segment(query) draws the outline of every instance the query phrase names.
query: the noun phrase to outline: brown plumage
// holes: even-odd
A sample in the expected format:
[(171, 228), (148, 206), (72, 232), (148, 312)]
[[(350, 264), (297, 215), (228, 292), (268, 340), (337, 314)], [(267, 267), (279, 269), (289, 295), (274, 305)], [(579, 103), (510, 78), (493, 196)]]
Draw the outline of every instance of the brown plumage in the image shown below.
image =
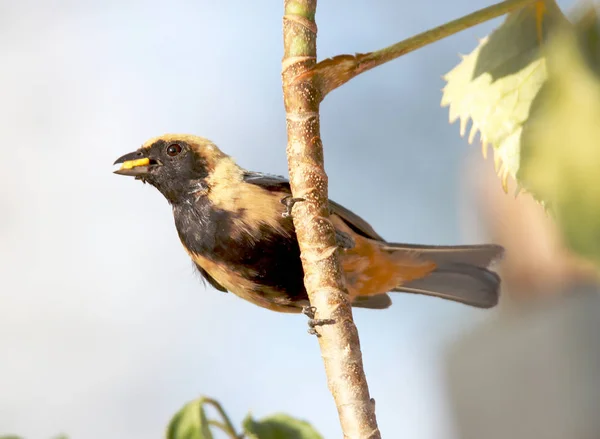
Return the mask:
[[(221, 291), (229, 291), (259, 306), (281, 312), (300, 312), (308, 303), (298, 245), (292, 220), (284, 215), (286, 208), (280, 201), (290, 194), (289, 183), (281, 177), (244, 170), (207, 139), (191, 135), (169, 134), (149, 140), (137, 151), (124, 155), (115, 162), (123, 165), (115, 173), (133, 176), (156, 187), (172, 205), (176, 226), (181, 242), (199, 271), (212, 286)], [(364, 220), (337, 203), (330, 201), (330, 217), (337, 231), (352, 238), (353, 247), (340, 249), (340, 259), (353, 307), (384, 309), (392, 304), (387, 292), (394, 291), (431, 295), (483, 308), (490, 308), (498, 302), (500, 278), (486, 268), (503, 253), (502, 247), (494, 245), (452, 246), (426, 246), (388, 243)]]

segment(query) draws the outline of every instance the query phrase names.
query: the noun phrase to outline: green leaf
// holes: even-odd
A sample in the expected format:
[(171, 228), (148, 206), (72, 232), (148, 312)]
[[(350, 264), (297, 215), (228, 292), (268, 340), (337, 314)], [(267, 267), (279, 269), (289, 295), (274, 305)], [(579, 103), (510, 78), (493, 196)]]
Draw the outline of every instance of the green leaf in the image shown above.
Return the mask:
[(515, 178), (519, 169), (522, 129), (529, 116), (531, 104), (547, 77), (545, 58), (539, 50), (554, 28), (569, 23), (553, 0), (546, 0), (527, 6), (508, 15), (504, 23), (487, 37), (483, 39), (474, 51), (463, 57), (462, 61), (443, 78), (448, 82), (443, 91), (442, 106), (449, 106), (450, 123), (459, 118), (461, 137), (465, 134), (468, 122), (472, 119), (469, 144), (479, 131), (485, 157), (488, 145), (493, 147), (496, 170), (505, 188), (508, 175)]
[(537, 99), (529, 122), (523, 135), (522, 163), (518, 176), (524, 187), (538, 198), (544, 201), (555, 217), (567, 244), (575, 251), (599, 263), (600, 259), (600, 33), (600, 24), (593, 5), (589, 7), (572, 28), (566, 28), (551, 38), (546, 48), (549, 79)]
[(170, 422), (167, 431), (166, 439), (212, 439), (213, 437), (209, 427), (208, 420), (204, 408), (204, 398), (200, 398), (186, 404), (179, 412), (177, 412)]
[(249, 414), (243, 422), (243, 428), (248, 438), (253, 439), (324, 439), (308, 422), (296, 419), (285, 414), (275, 414), (258, 421), (253, 419)]

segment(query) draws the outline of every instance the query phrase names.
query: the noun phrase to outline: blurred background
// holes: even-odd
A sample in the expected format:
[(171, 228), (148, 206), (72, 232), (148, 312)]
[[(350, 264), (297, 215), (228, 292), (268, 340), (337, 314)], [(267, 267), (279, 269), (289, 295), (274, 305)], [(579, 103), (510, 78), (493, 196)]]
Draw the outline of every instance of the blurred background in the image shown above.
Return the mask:
[[(272, 313), (203, 285), (179, 243), (168, 204), (152, 187), (111, 174), (113, 160), (141, 145), (146, 139), (167, 132), (195, 133), (210, 138), (246, 168), (287, 175), (286, 138), (280, 78), (282, 2), (137, 1), (0, 0), (0, 121), (4, 154), (0, 167), (0, 433), (16, 433), (32, 439), (45, 439), (64, 431), (71, 438), (161, 438), (171, 416), (186, 402), (203, 394), (219, 399), (238, 424), (249, 410), (256, 418), (281, 410), (310, 421), (326, 438), (341, 437), (336, 408), (328, 391), (317, 341), (306, 333), (306, 317)], [(501, 20), (496, 20), (463, 32), (363, 75), (331, 94), (322, 105), (322, 130), (331, 197), (364, 217), (388, 240), (428, 244), (464, 244), (492, 241), (507, 245), (504, 297), (500, 309), (488, 312), (426, 297), (394, 294), (392, 308), (382, 312), (355, 310), (366, 371), (383, 437), (456, 438), (457, 431), (447, 394), (443, 360), (448, 347), (463, 333), (524, 299), (551, 294), (568, 284), (588, 279), (589, 267), (566, 252), (539, 207), (526, 196), (504, 195), (491, 163), (459, 136), (457, 125), (448, 125), (448, 110), (440, 107), (442, 75), (458, 64), (458, 53), (469, 53)], [(487, 1), (403, 2), (321, 2), (318, 7), (319, 57), (377, 49), (492, 3)], [(560, 1), (567, 12), (574, 1)]]

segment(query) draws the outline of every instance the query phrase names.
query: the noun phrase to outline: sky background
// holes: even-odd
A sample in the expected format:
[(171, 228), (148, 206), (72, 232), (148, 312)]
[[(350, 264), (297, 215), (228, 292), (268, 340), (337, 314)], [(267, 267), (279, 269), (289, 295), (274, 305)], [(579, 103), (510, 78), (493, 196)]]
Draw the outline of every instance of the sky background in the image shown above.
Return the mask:
[[(237, 423), (251, 410), (257, 418), (280, 410), (308, 420), (327, 438), (340, 437), (337, 413), (327, 387), (317, 341), (306, 333), (306, 317), (273, 313), (202, 285), (179, 242), (168, 203), (150, 186), (112, 174), (113, 160), (139, 147), (146, 139), (167, 132), (195, 133), (210, 138), (246, 168), (286, 175), (286, 133), (280, 81), (282, 2), (261, 1), (54, 1), (0, 1), (0, 113), (3, 156), (0, 169), (0, 433), (16, 433), (32, 439), (45, 439), (64, 431), (73, 439), (127, 438), (160, 439), (170, 418), (185, 402), (204, 394), (220, 400)], [(387, 239), (414, 243), (452, 244), (477, 242), (460, 222), (462, 163), (475, 148), (459, 137), (457, 125), (448, 125), (448, 110), (440, 107), (442, 77), (500, 21), (496, 20), (447, 39), (360, 76), (328, 96), (320, 111), (331, 197), (365, 218)], [(454, 438), (451, 417), (445, 400), (441, 364), (445, 346), (487, 314), (457, 304), (420, 296), (393, 295), (393, 307), (385, 311), (355, 310), (366, 371), (383, 436), (428, 439)], [(374, 50), (490, 4), (486, 1), (426, 1), (320, 2), (317, 15), (319, 57)]]

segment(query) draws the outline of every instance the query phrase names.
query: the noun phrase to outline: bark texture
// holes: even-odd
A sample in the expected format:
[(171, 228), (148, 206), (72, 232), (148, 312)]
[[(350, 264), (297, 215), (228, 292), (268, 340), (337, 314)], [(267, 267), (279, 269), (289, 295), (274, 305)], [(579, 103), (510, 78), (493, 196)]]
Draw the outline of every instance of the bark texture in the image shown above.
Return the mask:
[(312, 305), (317, 309), (316, 318), (333, 318), (336, 324), (319, 327), (319, 341), (329, 387), (337, 407), (344, 437), (353, 439), (380, 438), (375, 415), (374, 402), (370, 397), (362, 361), (358, 333), (353, 321), (352, 314), (338, 260), (334, 228), (329, 219), (328, 204), (328, 179), (324, 170), (323, 147), (320, 135), (319, 107), (322, 97), (311, 76), (307, 75), (301, 82), (293, 80), (316, 65), (316, 50), (317, 28), (315, 21), (316, 0), (284, 0), (285, 14), (283, 19), (284, 53), (282, 64), (282, 78), (288, 137), (287, 152), (290, 180), (293, 197), (305, 199), (295, 204), (292, 210), (294, 222), (297, 233), (305, 276), (305, 285)]

